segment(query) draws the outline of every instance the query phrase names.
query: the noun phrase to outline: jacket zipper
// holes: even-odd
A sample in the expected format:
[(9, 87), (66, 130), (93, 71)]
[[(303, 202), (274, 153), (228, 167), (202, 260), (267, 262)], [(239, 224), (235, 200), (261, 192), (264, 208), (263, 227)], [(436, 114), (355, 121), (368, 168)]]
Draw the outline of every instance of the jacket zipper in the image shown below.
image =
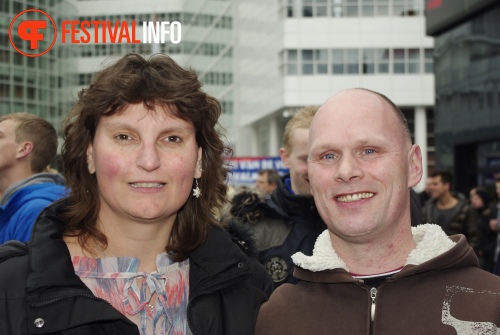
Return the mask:
[(370, 330), (370, 334), (373, 334), (373, 328), (375, 313), (376, 306), (376, 302), (377, 288), (373, 287), (370, 289), (371, 307), (371, 311)]

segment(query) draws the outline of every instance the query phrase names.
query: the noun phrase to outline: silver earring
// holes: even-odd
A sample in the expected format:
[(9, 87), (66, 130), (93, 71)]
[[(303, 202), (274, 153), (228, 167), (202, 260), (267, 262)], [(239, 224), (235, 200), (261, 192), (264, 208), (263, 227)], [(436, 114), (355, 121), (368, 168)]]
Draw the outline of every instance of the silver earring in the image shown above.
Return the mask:
[(198, 179), (195, 179), (196, 184), (196, 188), (193, 189), (193, 196), (196, 196), (194, 197), (199, 198), (199, 197), (201, 194), (202, 196), (201, 191), (198, 184)]

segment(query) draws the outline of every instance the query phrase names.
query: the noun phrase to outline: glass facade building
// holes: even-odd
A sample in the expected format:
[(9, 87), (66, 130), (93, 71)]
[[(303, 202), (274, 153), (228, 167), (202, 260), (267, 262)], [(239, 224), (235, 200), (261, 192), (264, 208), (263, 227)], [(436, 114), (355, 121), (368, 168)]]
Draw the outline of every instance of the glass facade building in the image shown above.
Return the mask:
[(500, 173), (500, 4), (497, 3), (458, 22), (454, 25), (443, 30), (435, 36), (434, 69), (435, 67), (436, 93), (435, 124), (436, 161), (438, 168), (452, 171), (455, 176), (455, 188), (460, 191), (466, 193), (473, 187), (478, 185), (492, 187), (494, 175)]
[[(26, 57), (14, 50), (10, 43), (8, 33), (11, 22), (16, 15), (25, 10), (35, 8), (50, 14), (54, 21), (59, 22), (62, 15), (69, 13), (76, 14), (75, 8), (63, 0), (33, 0), (17, 1), (9, 0), (0, 2), (0, 67), (0, 115), (8, 114), (16, 112), (26, 112), (38, 115), (50, 121), (60, 133), (61, 128), (60, 124), (73, 102), (66, 89), (75, 83), (76, 75), (70, 70), (74, 68), (72, 61), (72, 48), (56, 43), (51, 51), (40, 57)], [(42, 46), (48, 47), (50, 42), (41, 40)], [(21, 43), (19, 38), (14, 36), (16, 44)], [(33, 15), (32, 18), (40, 19), (42, 15)]]

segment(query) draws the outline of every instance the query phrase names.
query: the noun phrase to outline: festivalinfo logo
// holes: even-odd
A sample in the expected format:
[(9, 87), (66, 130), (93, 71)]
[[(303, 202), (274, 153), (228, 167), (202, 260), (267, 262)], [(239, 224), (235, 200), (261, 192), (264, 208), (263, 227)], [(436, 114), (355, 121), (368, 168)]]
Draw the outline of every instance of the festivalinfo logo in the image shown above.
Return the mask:
[[(60, 34), (60, 43), (65, 44), (119, 44), (123, 43), (132, 44), (145, 44), (170, 43), (177, 44), (181, 42), (182, 36), (182, 29), (180, 21), (144, 21), (139, 24), (135, 21), (83, 20), (61, 20), (59, 30), (55, 22), (50, 15), (40, 9), (29, 9), (21, 12), (12, 19), (8, 32), (10, 43), (17, 52), (28, 57), (39, 57), (49, 52), (56, 42), (58, 37), (58, 30)], [(138, 34), (138, 27), (142, 27), (142, 34)]]

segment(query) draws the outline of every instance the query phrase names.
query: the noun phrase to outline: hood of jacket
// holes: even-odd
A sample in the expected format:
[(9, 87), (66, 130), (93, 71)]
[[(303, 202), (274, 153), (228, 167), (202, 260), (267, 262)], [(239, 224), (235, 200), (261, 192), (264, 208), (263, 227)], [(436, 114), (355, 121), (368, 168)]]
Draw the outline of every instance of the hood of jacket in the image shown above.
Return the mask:
[(63, 176), (59, 174), (51, 173), (37, 173), (12, 185), (6, 189), (0, 200), (0, 206), (6, 205), (16, 192), (21, 189), (27, 186), (45, 183), (52, 183), (58, 185), (65, 186), (65, 180)]
[[(430, 224), (416, 226), (411, 228), (416, 247), (411, 251), (406, 260), (405, 265), (403, 270), (393, 276), (395, 277), (444, 268), (464, 266), (477, 266), (477, 259), (472, 248), (469, 247), (465, 238), (463, 235), (447, 236), (438, 225)], [(294, 274), (298, 279), (315, 281), (319, 278), (311, 279), (311, 273), (321, 272), (342, 274), (348, 276), (349, 280), (355, 280), (348, 274), (349, 270), (345, 263), (338, 255), (332, 246), (328, 230), (325, 230), (318, 238), (315, 245), (312, 256), (305, 255), (300, 252), (292, 255), (293, 263), (297, 266), (297, 270)], [(320, 280), (326, 279), (322, 275)], [(334, 277), (326, 280), (334, 280)]]

